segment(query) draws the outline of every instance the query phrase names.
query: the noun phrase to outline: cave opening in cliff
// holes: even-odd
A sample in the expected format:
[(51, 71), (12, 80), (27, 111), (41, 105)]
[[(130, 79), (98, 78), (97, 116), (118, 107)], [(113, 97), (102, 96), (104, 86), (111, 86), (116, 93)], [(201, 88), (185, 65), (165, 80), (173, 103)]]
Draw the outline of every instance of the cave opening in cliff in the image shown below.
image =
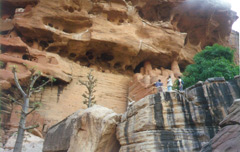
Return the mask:
[(106, 53), (102, 53), (101, 56), (101, 60), (104, 61), (110, 61), (114, 59), (114, 56), (110, 54)]
[(1, 30), (0, 35), (6, 35), (10, 32), (8, 31), (2, 31)]
[(42, 41), (42, 39), (39, 44), (41, 46), (42, 46), (43, 51), (46, 47), (48, 47), (49, 46), (47, 42), (46, 41)]
[(23, 61), (24, 60), (30, 60), (31, 57), (29, 56), (31, 55), (25, 54), (22, 56)]
[(86, 55), (89, 60), (92, 60), (94, 57), (93, 52), (94, 51), (90, 50), (86, 52)]
[(139, 63), (134, 70), (134, 73), (140, 73), (140, 70), (143, 66), (144, 68), (144, 61), (143, 61)]

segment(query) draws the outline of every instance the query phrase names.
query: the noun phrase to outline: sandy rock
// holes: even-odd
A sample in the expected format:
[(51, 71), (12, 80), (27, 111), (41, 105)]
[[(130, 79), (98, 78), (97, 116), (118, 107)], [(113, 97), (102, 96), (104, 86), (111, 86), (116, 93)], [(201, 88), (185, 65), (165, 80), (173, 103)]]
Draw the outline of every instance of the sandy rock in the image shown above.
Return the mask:
[[(137, 72), (144, 74), (144, 61), (150, 61), (152, 69), (162, 67), (167, 70), (161, 70), (161, 74), (156, 74), (155, 71), (150, 71), (150, 83), (156, 80), (156, 75), (160, 75), (165, 77), (160, 77), (166, 87), (166, 77), (175, 73), (169, 69), (175, 59), (178, 63), (178, 67), (183, 68), (191, 62), (194, 55), (207, 45), (210, 45), (215, 43), (226, 44), (231, 31), (231, 27), (233, 23), (237, 18), (236, 13), (232, 12), (228, 5), (222, 5), (221, 1), (203, 0), (196, 1), (180, 0), (158, 0), (124, 1), (120, 0), (108, 1), (93, 1), (85, 0), (81, 1), (71, 0), (17, 0), (2, 0), (2, 9), (2, 17), (3, 20), (11, 19), (14, 26), (13, 30), (10, 25), (0, 38), (1, 49), (0, 60), (6, 64), (11, 63), (19, 65), (28, 64), (26, 65), (35, 66), (46, 76), (50, 75), (60, 80), (57, 84), (51, 87), (46, 87), (44, 92), (34, 95), (34, 98), (43, 103), (43, 107), (39, 108), (39, 113), (46, 119), (44, 131), (52, 125), (58, 122), (78, 109), (86, 107), (82, 102), (82, 94), (86, 89), (77, 84), (79, 77), (85, 77), (89, 71), (88, 66), (93, 65), (99, 67), (103, 72), (94, 71), (98, 80), (96, 98), (98, 104), (108, 107), (119, 113), (124, 112), (126, 109), (128, 90), (132, 90), (131, 97), (137, 100), (155, 92), (154, 88), (146, 89), (146, 85), (142, 81), (130, 82), (133, 86), (129, 87), (129, 82), (133, 74)], [(4, 80), (13, 84), (11, 72), (8, 68), (4, 67), (0, 72), (5, 74), (0, 75), (0, 80)], [(23, 72), (23, 79), (27, 78), (27, 72)], [(8, 118), (11, 116), (4, 116)]]
[(62, 151), (75, 152), (83, 151), (84, 152), (88, 151), (89, 152), (114, 152), (119, 150), (119, 144), (116, 138), (115, 131), (117, 122), (119, 121), (119, 116), (111, 110), (97, 105), (94, 106), (85, 110), (80, 110), (67, 118), (61, 122), (50, 128), (45, 138), (43, 151), (46, 152)]
[(11, 83), (5, 80), (0, 80), (0, 88), (4, 90), (6, 90), (10, 88), (11, 87)]
[(239, 142), (240, 140), (240, 99), (236, 99), (238, 100), (235, 100), (231, 107), (229, 109), (229, 113), (220, 124), (220, 125), (222, 128), (209, 142), (208, 144), (204, 145), (202, 149), (201, 148), (201, 152), (207, 152), (230, 151), (238, 151), (240, 148)]
[[(239, 117), (236, 113), (239, 109), (239, 102), (235, 101), (232, 107), (228, 109), (236, 98), (240, 97), (239, 89), (240, 87), (237, 82), (239, 81), (238, 76), (237, 79), (228, 82), (224, 81), (213, 81), (199, 84), (186, 90), (185, 93), (181, 93), (173, 91), (171, 92), (165, 92), (162, 94), (158, 94), (146, 96), (136, 102), (130, 107), (127, 110), (122, 116), (121, 121), (117, 128), (117, 137), (121, 145), (120, 152), (127, 151), (131, 152), (138, 151), (174, 151), (189, 152), (198, 151), (218, 132), (220, 128), (218, 124), (224, 125), (231, 124), (239, 124)], [(230, 137), (234, 144), (240, 139), (238, 138), (234, 139), (235, 135), (231, 133)], [(230, 118), (226, 117), (228, 111), (233, 113)], [(139, 94), (146, 94), (146, 91), (139, 91)], [(133, 87), (135, 84), (137, 89), (140, 83), (132, 84)], [(234, 133), (238, 134), (238, 130), (236, 126)], [(218, 141), (221, 142), (222, 138)], [(225, 116), (226, 118), (222, 121)]]
[[(42, 152), (43, 144), (43, 139), (36, 136), (30, 133), (26, 132), (25, 131), (23, 144), (22, 151), (23, 152)], [(12, 138), (9, 138), (7, 142), (4, 146), (4, 152), (12, 152), (16, 141), (17, 135), (15, 132), (11, 137)]]
[[(156, 93), (157, 90), (153, 83), (157, 82), (160, 79), (163, 84), (163, 90), (166, 90), (167, 84), (167, 80), (170, 75), (172, 77), (172, 81), (174, 84), (174, 81), (178, 78), (173, 75), (179, 76), (181, 75), (180, 68), (179, 70), (178, 64), (175, 60), (172, 65), (172, 70), (166, 69), (162, 67), (160, 69), (156, 68), (152, 69), (152, 66), (150, 62), (149, 61), (145, 61), (147, 62), (144, 62), (144, 67), (142, 67), (140, 73), (138, 73), (134, 74), (132, 81), (130, 81), (129, 86), (129, 95), (128, 93), (129, 98), (133, 99), (136, 101), (137, 101), (146, 96), (151, 94)], [(174, 73), (175, 70), (175, 75)]]

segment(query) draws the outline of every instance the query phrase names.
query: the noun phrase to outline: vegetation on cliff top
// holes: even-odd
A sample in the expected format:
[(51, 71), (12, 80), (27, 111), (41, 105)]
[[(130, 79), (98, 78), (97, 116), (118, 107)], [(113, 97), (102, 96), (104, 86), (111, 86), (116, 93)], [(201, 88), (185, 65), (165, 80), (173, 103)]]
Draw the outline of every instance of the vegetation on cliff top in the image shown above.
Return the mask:
[(235, 51), (230, 49), (231, 48), (226, 47), (216, 44), (212, 45), (214, 46), (208, 46), (202, 51), (196, 54), (193, 59), (195, 63), (187, 66), (183, 74), (184, 87), (186, 88), (194, 84), (199, 81), (204, 81), (208, 78), (213, 77), (223, 77), (227, 80), (233, 79), (235, 75), (239, 75), (239, 68), (240, 67), (235, 64), (233, 59)]

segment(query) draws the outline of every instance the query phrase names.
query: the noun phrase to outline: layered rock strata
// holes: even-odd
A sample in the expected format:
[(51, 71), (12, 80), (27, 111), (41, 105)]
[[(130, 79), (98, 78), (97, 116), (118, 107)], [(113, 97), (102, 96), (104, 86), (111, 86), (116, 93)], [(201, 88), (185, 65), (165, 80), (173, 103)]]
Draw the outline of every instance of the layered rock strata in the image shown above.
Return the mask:
[(186, 91), (184, 94), (177, 92), (166, 92), (163, 94), (150, 95), (136, 102), (128, 108), (127, 112), (122, 115), (121, 121), (117, 128), (117, 137), (121, 145), (120, 151), (182, 151), (199, 151), (203, 145), (207, 143), (217, 132), (219, 129), (218, 123), (227, 115), (227, 108), (230, 107), (234, 100), (235, 99), (240, 97), (239, 86), (240, 79), (237, 76), (234, 82), (226, 82), (221, 78), (208, 79), (205, 83), (199, 83)]
[(119, 116), (111, 110), (94, 104), (94, 106), (85, 110), (80, 110), (76, 112), (59, 123), (50, 128), (45, 138), (43, 152), (57, 152), (61, 151), (76, 152), (118, 152), (120, 147), (119, 142), (117, 141), (115, 133), (117, 124), (119, 121)]
[(160, 79), (163, 84), (163, 87), (162, 85), (163, 90), (166, 90), (167, 86), (167, 81), (170, 75), (173, 83), (174, 83), (177, 78), (182, 75), (179, 67), (177, 61), (173, 61), (171, 65), (171, 70), (163, 68), (164, 67), (159, 68), (155, 68), (153, 69), (151, 64), (149, 61), (145, 61), (143, 67), (140, 68), (140, 73), (138, 73), (134, 74), (132, 79), (129, 84), (128, 95), (129, 98), (135, 101), (137, 101), (148, 95), (156, 93), (157, 90), (154, 84), (156, 82)]
[[(1, 0), (2, 7), (1, 12), (0, 28), (1, 34), (0, 38), (1, 50), (0, 60), (2, 61), (1, 67), (0, 84), (2, 89), (11, 94), (14, 87), (13, 77), (11, 73), (11, 65), (17, 65), (19, 70), (18, 74), (22, 84), (29, 76), (29, 71), (26, 65), (36, 67), (43, 73), (43, 77), (50, 76), (56, 77), (58, 81), (51, 87), (47, 86), (43, 92), (34, 96), (34, 100), (40, 101), (43, 105), (39, 110), (41, 115), (45, 120), (42, 131), (46, 131), (48, 127), (54, 124), (80, 108), (86, 108), (83, 104), (81, 95), (86, 90), (77, 83), (79, 77), (85, 77), (90, 68), (96, 69), (96, 77), (98, 80), (96, 96), (97, 103), (112, 109), (116, 112), (120, 113), (126, 111), (126, 100), (130, 78), (135, 73), (139, 72), (145, 61), (150, 61), (153, 69), (159, 68), (163, 74), (162, 68), (174, 71), (173, 64), (182, 69), (187, 65), (192, 62), (192, 57), (203, 48), (214, 43), (226, 44), (231, 30), (231, 25), (237, 18), (236, 13), (230, 10), (230, 6), (214, 0), (201, 0), (197, 1), (185, 0), (129, 0), (131, 1), (119, 0), (110, 1), (106, 0), (31, 0)], [(12, 110), (8, 103), (0, 108), (4, 113), (3, 126), (7, 124), (10, 120)], [(155, 92), (151, 90), (145, 90), (145, 83), (140, 87), (140, 91), (150, 91), (144, 95)], [(160, 71), (156, 70), (156, 73), (146, 78), (146, 82), (154, 80), (155, 74)], [(137, 79), (136, 83), (142, 82), (145, 78)], [(144, 97), (139, 95), (137, 99)]]
[(201, 152), (209, 152), (228, 151), (230, 152), (239, 151), (240, 147), (239, 143), (240, 139), (240, 99), (236, 99), (238, 100), (235, 100), (231, 107), (228, 110), (228, 114), (220, 124), (221, 128), (221, 130), (210, 140), (208, 144), (204, 145), (202, 149), (201, 148)]

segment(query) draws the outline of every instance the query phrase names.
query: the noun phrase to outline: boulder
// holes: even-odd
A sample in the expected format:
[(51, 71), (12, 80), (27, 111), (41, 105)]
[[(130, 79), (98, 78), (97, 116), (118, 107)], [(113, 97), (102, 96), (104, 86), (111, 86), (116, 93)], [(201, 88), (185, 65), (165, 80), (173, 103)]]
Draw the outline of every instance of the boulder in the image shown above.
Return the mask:
[(238, 100), (235, 100), (231, 107), (228, 109), (229, 113), (220, 124), (221, 128), (222, 127), (220, 131), (210, 140), (208, 144), (204, 145), (202, 149), (201, 148), (201, 152), (209, 152), (228, 151), (230, 152), (239, 151), (240, 147), (239, 140), (240, 142), (240, 99), (236, 99)]
[[(43, 144), (43, 139), (36, 136), (30, 133), (26, 132), (25, 131), (24, 138), (22, 148), (22, 152), (42, 152)], [(13, 152), (13, 151), (15, 144), (17, 136), (17, 133), (14, 133), (8, 140), (6, 144), (4, 146), (4, 152)]]
[(85, 110), (80, 110), (76, 112), (57, 124), (50, 128), (47, 133), (44, 143), (43, 152), (56, 152), (60, 151), (77, 152), (115, 152), (119, 151), (120, 146), (116, 138), (115, 131), (116, 133), (116, 126), (119, 120), (119, 116), (111, 110), (94, 104), (94, 106)]

